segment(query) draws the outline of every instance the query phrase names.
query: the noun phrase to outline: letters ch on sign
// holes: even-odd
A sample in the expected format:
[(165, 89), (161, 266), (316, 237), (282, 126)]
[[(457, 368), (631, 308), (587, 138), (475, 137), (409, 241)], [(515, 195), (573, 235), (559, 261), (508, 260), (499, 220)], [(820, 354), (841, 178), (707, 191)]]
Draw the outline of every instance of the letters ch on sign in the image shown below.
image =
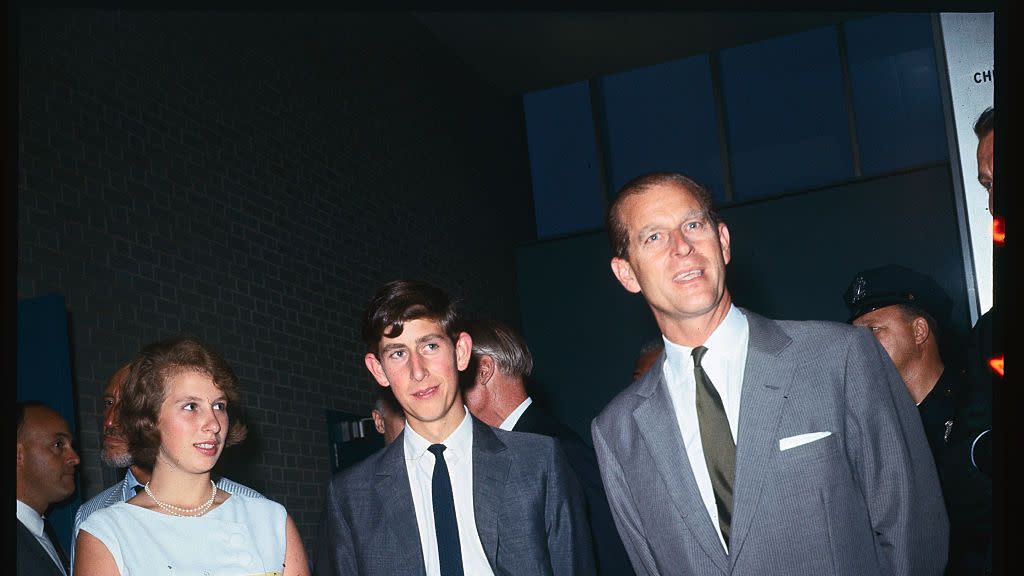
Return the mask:
[(979, 83), (992, 82), (993, 78), (993, 69), (983, 71), (975, 72), (973, 78), (975, 83)]

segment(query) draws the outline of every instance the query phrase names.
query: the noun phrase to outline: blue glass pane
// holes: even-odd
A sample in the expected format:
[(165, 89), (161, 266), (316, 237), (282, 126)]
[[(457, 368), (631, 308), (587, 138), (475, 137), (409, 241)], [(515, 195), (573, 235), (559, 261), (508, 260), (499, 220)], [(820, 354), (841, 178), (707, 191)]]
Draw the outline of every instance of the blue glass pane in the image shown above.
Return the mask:
[(836, 29), (829, 27), (723, 50), (721, 54), (722, 85), (730, 147), (735, 199), (741, 200), (828, 184), (853, 177), (853, 164)]
[(599, 228), (603, 225), (604, 202), (600, 179), (588, 84), (582, 82), (526, 94), (524, 104), (538, 238), (544, 238)]
[(948, 156), (931, 22), (929, 14), (889, 14), (844, 23), (863, 175), (873, 175), (927, 163), (947, 160)]
[(603, 117), (606, 132), (610, 189), (613, 195), (628, 180), (645, 172), (658, 171), (682, 172), (712, 190), (718, 200), (725, 199), (719, 142), (709, 59), (707, 55), (693, 57), (608, 76), (598, 80), (603, 96)]

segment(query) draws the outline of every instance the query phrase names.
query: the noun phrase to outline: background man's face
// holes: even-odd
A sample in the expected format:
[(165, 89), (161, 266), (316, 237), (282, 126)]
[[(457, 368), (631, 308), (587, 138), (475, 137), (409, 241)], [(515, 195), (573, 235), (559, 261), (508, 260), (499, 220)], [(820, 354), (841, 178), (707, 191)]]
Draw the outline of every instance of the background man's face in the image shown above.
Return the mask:
[(916, 346), (913, 325), (913, 318), (909, 317), (899, 306), (893, 305), (871, 311), (853, 320), (852, 324), (869, 328), (872, 333), (887, 352), (899, 372), (904, 375), (909, 360), (913, 357)]
[(642, 353), (638, 357), (635, 364), (633, 374), (633, 380), (637, 379), (648, 371), (659, 357), (663, 349), (657, 349)]
[(121, 388), (129, 373), (129, 367), (126, 365), (121, 368), (112, 376), (105, 389), (103, 398), (104, 404), (102, 438), (103, 447), (101, 453), (101, 458), (104, 463), (115, 468), (121, 468), (129, 466), (132, 460), (127, 444), (119, 425), (118, 416)]
[(44, 510), (46, 506), (67, 499), (75, 491), (75, 470), (80, 460), (72, 445), (72, 440), (67, 423), (60, 415), (48, 408), (37, 406), (26, 407), (22, 432), (17, 444), (19, 495), (24, 492), (34, 502), (25, 502), (31, 506), (42, 505)]
[(400, 413), (396, 413), (386, 408), (382, 411), (377, 409), (372, 410), (371, 414), (374, 421), (376, 430), (384, 436), (385, 445), (391, 444), (403, 430), (405, 425), (405, 415)]
[(993, 168), (994, 152), (993, 148), (994, 132), (993, 130), (980, 139), (977, 152), (978, 172), (978, 179), (981, 184), (988, 192), (988, 204), (990, 213), (994, 215), (994, 173)]

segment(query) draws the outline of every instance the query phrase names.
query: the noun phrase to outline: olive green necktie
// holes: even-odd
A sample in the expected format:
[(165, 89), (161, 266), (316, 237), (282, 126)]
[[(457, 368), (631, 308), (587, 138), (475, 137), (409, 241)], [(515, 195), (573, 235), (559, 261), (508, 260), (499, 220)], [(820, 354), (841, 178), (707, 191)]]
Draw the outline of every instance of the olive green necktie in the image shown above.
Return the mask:
[(699, 346), (692, 351), (696, 386), (696, 407), (703, 450), (715, 497), (721, 531), (727, 547), (729, 542), (733, 500), (733, 485), (735, 473), (736, 447), (721, 398), (701, 365), (701, 359), (707, 351), (707, 347)]

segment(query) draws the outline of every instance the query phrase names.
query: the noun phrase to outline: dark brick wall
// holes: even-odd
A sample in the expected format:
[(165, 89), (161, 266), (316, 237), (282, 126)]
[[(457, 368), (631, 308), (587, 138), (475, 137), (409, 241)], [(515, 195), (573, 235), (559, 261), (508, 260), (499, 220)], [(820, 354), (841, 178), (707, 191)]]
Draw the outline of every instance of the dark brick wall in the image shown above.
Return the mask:
[(314, 541), (328, 470), (325, 408), (368, 414), (374, 387), (363, 365), (357, 325), (363, 304), (381, 283), (397, 277), (415, 277), (436, 283), (462, 298), (465, 311), (518, 320), (514, 247), (534, 237), (521, 99), (500, 93), (475, 77), (407, 14), (44, 11), (23, 13), (19, 26), (18, 298), (60, 292), (68, 304), (79, 411), (84, 497), (91, 497), (116, 477), (98, 461), (101, 392), (109, 375), (147, 342), (176, 333), (192, 333), (220, 347), (241, 378), (251, 434), (245, 446), (227, 451), (231, 473), (288, 507), (309, 547)]

